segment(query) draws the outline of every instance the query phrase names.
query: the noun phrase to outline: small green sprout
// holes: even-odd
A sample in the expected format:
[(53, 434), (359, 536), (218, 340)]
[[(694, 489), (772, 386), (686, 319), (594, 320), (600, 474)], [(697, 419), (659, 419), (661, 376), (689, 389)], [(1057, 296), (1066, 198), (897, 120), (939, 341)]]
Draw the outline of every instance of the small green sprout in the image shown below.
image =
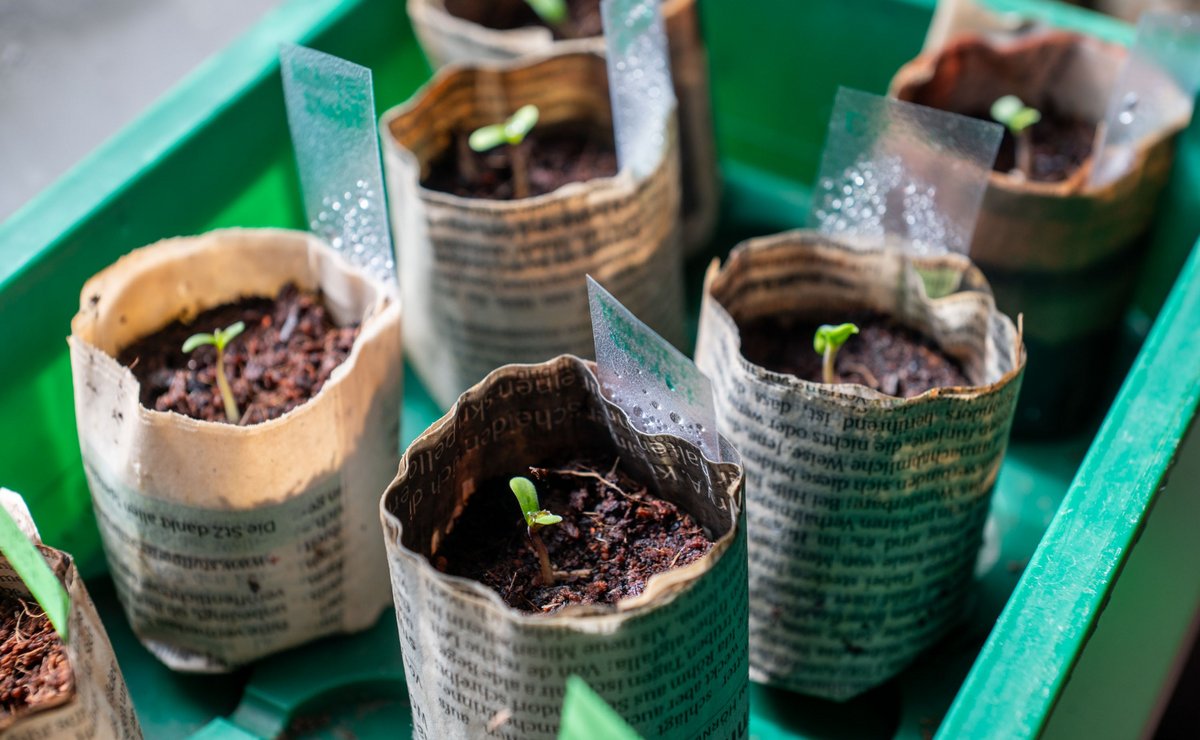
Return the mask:
[(482, 127), (469, 134), (468, 144), (473, 151), (484, 153), (507, 143), (513, 179), (514, 197), (519, 199), (529, 197), (528, 158), (525, 148), (521, 146), (527, 136), (539, 120), (539, 109), (534, 105), (521, 106), (507, 121)]
[(1006, 126), (1016, 139), (1016, 157), (1017, 169), (1027, 175), (1032, 175), (1032, 148), (1028, 132), (1028, 128), (1042, 120), (1042, 115), (1037, 109), (1026, 106), (1020, 98), (1014, 95), (1005, 95), (996, 100), (992, 105), (990, 111), (992, 118)]
[(834, 363), (837, 352), (850, 336), (859, 333), (859, 329), (854, 323), (844, 323), (836, 326), (830, 325), (821, 325), (817, 330), (814, 336), (813, 346), (815, 351), (823, 355), (823, 364), (822, 377), (824, 383), (831, 384), (835, 382), (835, 377)]
[(193, 335), (186, 340), (182, 348), (184, 353), (191, 353), (200, 346), (211, 345), (216, 348), (216, 375), (218, 387), (224, 403), (227, 418), (230, 423), (235, 424), (239, 422), (241, 415), (224, 371), (224, 351), (231, 341), (245, 330), (245, 322), (239, 321), (222, 330), (218, 329), (212, 333), (201, 333)]
[(551, 26), (556, 28), (561, 27), (564, 22), (567, 18), (567, 6), (565, 0), (524, 0), (544, 22)]
[(26, 586), (64, 642), (69, 640), (70, 596), (35, 544), (26, 536), (4, 506), (0, 506), (0, 553)]
[(541, 509), (535, 485), (526, 477), (515, 477), (510, 480), (510, 487), (517, 499), (527, 525), (529, 538), (539, 558), (543, 585), (551, 586), (554, 582), (554, 576), (547, 549), (537, 532), (543, 527), (562, 522), (562, 517)]

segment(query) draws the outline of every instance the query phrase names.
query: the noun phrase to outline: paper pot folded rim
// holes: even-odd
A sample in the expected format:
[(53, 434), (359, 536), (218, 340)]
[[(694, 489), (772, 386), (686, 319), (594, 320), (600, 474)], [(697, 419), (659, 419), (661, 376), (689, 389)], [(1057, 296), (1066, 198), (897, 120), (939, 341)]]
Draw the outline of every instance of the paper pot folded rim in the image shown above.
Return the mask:
[[(135, 634), (154, 655), (176, 671), (218, 673), (328, 634), (355, 632), (371, 626), (389, 602), (382, 542), (361, 536), (375, 527), (375, 495), (392, 475), (399, 456), (399, 425), (402, 390), (401, 307), (394, 287), (376, 280), (310, 233), (278, 229), (222, 229), (197, 236), (169, 239), (132, 251), (85, 283), (69, 340), (76, 416), (84, 469), (117, 593)], [(360, 322), (352, 350), (317, 394), (281, 417), (245, 427), (144, 407), (138, 378), (115, 358), (123, 348), (177, 320), (248, 297), (274, 297), (287, 282), (322, 293), (325, 309), (336, 325)]]
[[(515, 363), (499, 367), (462, 395), (448, 411), (411, 443), (402, 457), (396, 477), (380, 499), (380, 516), (387, 538), (388, 549), (416, 566), (423, 575), (443, 584), (465, 598), (484, 602), (504, 612), (507, 618), (529, 625), (544, 626), (549, 629), (584, 626), (584, 631), (603, 631), (603, 626), (608, 620), (626, 618), (667, 603), (713, 567), (716, 561), (730, 549), (739, 532), (738, 522), (744, 505), (741, 493), (745, 478), (740, 472), (727, 488), (731, 519), (728, 531), (718, 536), (709, 552), (690, 564), (650, 576), (641, 595), (620, 600), (614, 605), (593, 605), (571, 604), (550, 615), (529, 614), (511, 607), (493, 590), (472, 579), (439, 572), (425, 556), (405, 546), (402, 541), (403, 525), (387, 504), (402, 480), (409, 476), (412, 458), (423, 452), (425, 447), (447, 427), (456, 423), (461, 405), (476, 397), (484, 397), (499, 380), (517, 370), (571, 363), (595, 377), (594, 362), (571, 355), (562, 355), (542, 363)], [(649, 435), (632, 428), (626, 411), (598, 393), (607, 408), (622, 419), (639, 438), (655, 441), (661, 440), (683, 446), (711, 467), (740, 467), (740, 459), (732, 446), (723, 436), (720, 440), (727, 460), (720, 462), (711, 460), (696, 446), (683, 438), (668, 434)]]

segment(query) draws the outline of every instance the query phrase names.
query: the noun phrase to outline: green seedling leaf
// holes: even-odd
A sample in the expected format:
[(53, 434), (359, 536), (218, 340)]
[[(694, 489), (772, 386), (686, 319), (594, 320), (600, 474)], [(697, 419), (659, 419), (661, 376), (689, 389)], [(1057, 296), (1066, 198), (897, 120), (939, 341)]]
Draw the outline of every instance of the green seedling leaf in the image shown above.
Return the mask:
[(70, 599), (69, 595), (34, 543), (22, 532), (16, 522), (4, 507), (0, 507), (0, 552), (25, 584), (63, 640), (67, 643), (70, 608)]
[(821, 325), (816, 331), (813, 344), (814, 350), (820, 353), (826, 352), (828, 348), (832, 348), (835, 352), (853, 335), (859, 333), (859, 329), (854, 323), (844, 323), (836, 326), (830, 325)]
[(218, 347), (223, 350), (235, 338), (245, 331), (245, 322), (239, 321), (226, 328), (223, 332), (217, 331), (217, 337)]
[(482, 127), (474, 131), (470, 136), (468, 142), (471, 149), (477, 152), (486, 152), (506, 143), (505, 123), (499, 123)]
[(990, 113), (993, 119), (1006, 126), (1013, 134), (1018, 134), (1041, 120), (1041, 115), (1038, 110), (1026, 106), (1020, 98), (1014, 95), (1005, 95), (995, 101), (991, 107)]
[(533, 515), (532, 520), (533, 523), (539, 526), (546, 526), (556, 524), (562, 521), (562, 517), (557, 515), (552, 514), (544, 510), (540, 510)]
[(553, 26), (557, 26), (565, 21), (567, 16), (567, 8), (565, 0), (526, 0), (526, 2), (543, 21)]
[(216, 345), (216, 339), (214, 335), (209, 333), (198, 333), (188, 338), (182, 346), (182, 350), (185, 354), (189, 354), (201, 346), (212, 345)]
[(558, 740), (587, 740), (591, 738), (606, 738), (610, 740), (640, 740), (640, 736), (578, 675), (570, 675), (567, 680), (562, 710)]
[(218, 386), (225, 408), (227, 420), (233, 424), (237, 424), (242, 418), (224, 370), (224, 351), (231, 341), (245, 330), (244, 322), (238, 321), (222, 330), (218, 329), (212, 333), (200, 333), (193, 335), (186, 340), (182, 347), (183, 353), (190, 353), (201, 346), (210, 345), (214, 346), (217, 352), (216, 365), (216, 377)]
[(535, 517), (541, 510), (536, 489), (532, 481), (524, 477), (515, 477), (510, 480), (510, 487), (517, 499), (527, 525), (532, 525)]

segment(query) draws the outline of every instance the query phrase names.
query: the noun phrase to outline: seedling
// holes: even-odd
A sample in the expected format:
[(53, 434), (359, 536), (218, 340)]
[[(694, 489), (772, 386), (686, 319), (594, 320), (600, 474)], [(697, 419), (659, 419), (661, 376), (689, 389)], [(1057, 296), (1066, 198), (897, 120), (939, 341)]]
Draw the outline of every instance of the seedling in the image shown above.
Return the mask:
[(548, 586), (554, 584), (554, 575), (547, 550), (538, 533), (541, 528), (561, 522), (563, 518), (540, 508), (536, 486), (526, 477), (515, 477), (510, 480), (510, 487), (517, 499), (522, 511), (527, 526), (529, 539), (539, 558), (543, 585)]
[(563, 25), (567, 18), (567, 6), (565, 0), (525, 0), (531, 9), (548, 25), (557, 29), (562, 29)]
[(522, 143), (539, 120), (539, 109), (534, 105), (526, 105), (519, 108), (507, 121), (482, 127), (474, 131), (467, 141), (473, 151), (484, 153), (507, 143), (513, 181), (514, 197), (520, 199), (529, 196), (528, 154)]
[(68, 641), (68, 628), (70, 609), (70, 596), (33, 542), (28, 538), (5, 508), (0, 505), (0, 554), (6, 558), (11, 568), (15, 571), (44, 612), (64, 642)]
[(216, 376), (218, 387), (224, 403), (227, 418), (230, 423), (236, 424), (240, 421), (241, 415), (224, 370), (224, 351), (231, 341), (243, 332), (245, 328), (244, 322), (239, 321), (222, 330), (218, 329), (211, 333), (201, 333), (193, 335), (186, 340), (182, 348), (184, 353), (191, 353), (200, 346), (211, 345), (216, 348)]
[(1007, 127), (1016, 139), (1016, 158), (1017, 170), (1028, 176), (1032, 176), (1032, 146), (1028, 129), (1041, 120), (1042, 116), (1038, 110), (1025, 105), (1021, 99), (1014, 95), (1004, 95), (992, 104), (990, 112), (993, 119)]
[(835, 382), (836, 377), (834, 369), (835, 357), (841, 346), (848, 340), (850, 336), (859, 333), (859, 329), (854, 323), (844, 323), (836, 326), (830, 325), (821, 325), (815, 332), (813, 344), (815, 351), (823, 355), (823, 361), (822, 378), (824, 383), (831, 384)]

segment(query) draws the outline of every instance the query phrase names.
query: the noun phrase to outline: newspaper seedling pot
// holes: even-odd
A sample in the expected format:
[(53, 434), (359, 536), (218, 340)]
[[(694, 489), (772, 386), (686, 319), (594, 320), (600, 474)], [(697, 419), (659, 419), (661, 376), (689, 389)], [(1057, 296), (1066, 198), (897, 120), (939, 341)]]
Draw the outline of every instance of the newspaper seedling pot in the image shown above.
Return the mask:
[[(82, 458), (110, 570), (131, 627), (146, 647), (173, 670), (221, 672), (324, 635), (368, 628), (387, 605), (384, 551), (376, 535), (375, 499), (394, 474), (398, 453), (401, 366), (400, 307), (391, 289), (371, 279), (309, 233), (266, 229), (216, 231), (201, 236), (165, 240), (125, 256), (85, 283), (69, 342)], [(199, 420), (142, 406), (134, 373), (114, 359), (123, 348), (175, 321), (250, 296), (275, 296), (287, 282), (321, 294), (334, 324), (362, 323), (349, 355), (314, 397), (276, 419), (246, 426)]]
[[(745, 539), (740, 465), (708, 461), (693, 444), (671, 435), (647, 435), (635, 430), (622, 410), (604, 397), (590, 364), (573, 356), (562, 356), (543, 364), (502, 367), (462, 395), (454, 407), (411, 445), (402, 458), (398, 474), (380, 503), (416, 737), (440, 738), (476, 737), (555, 738), (567, 677), (584, 676), (590, 685), (646, 738), (745, 737), (748, 718)], [(622, 468), (657, 497), (674, 504), (697, 520), (714, 542), (711, 550), (690, 564), (651, 577), (640, 595), (604, 605), (569, 605), (552, 614), (527, 614), (507, 605), (495, 591), (474, 580), (442, 573), (431, 562), (483, 480), (524, 474), (528, 467), (594, 454), (619, 457)]]
[[(1089, 184), (1092, 154), (1063, 180), (1052, 182), (1033, 181), (1005, 172), (992, 172), (974, 233), (969, 255), (990, 279), (1000, 309), (1011, 315), (1025, 314), (1025, 339), (1034, 362), (1014, 424), (1018, 434), (1049, 435), (1068, 432), (1091, 420), (1103, 405), (1103, 394), (1122, 317), (1129, 303), (1143, 256), (1143, 240), (1171, 167), (1175, 136), (1188, 122), (1184, 119), (1139, 141), (1130, 169), (1110, 184), (1098, 187)], [(890, 92), (895, 98), (953, 112), (985, 116), (993, 101), (1011, 93), (1040, 111), (1049, 108), (1093, 127), (1101, 122), (1126, 51), (1092, 38), (1064, 32), (1049, 32), (1005, 42), (970, 35), (949, 43), (937, 53), (921, 55), (901, 68), (892, 80)]]
[[(15, 631), (27, 637), (26, 645), (43, 654), (35, 662), (26, 654), (0, 654), (0, 664), (5, 674), (17, 676), (14, 685), (6, 688), (17, 689), (36, 672), (46, 678), (44, 661), (53, 660), (57, 654), (66, 657), (65, 679), (58, 687), (66, 689), (54, 695), (45, 683), (38, 687), (39, 699), (27, 699), (33, 705), (12, 713), (0, 709), (0, 736), (14, 740), (33, 740), (39, 738), (84, 737), (106, 740), (140, 740), (142, 733), (119, 666), (107, 635), (84, 583), (70, 555), (56, 549), (41, 545), (23, 500), (11, 492), (0, 489), (0, 503), (33, 541), (69, 595), (68, 640), (65, 645), (57, 634), (44, 635), (35, 633), (44, 618), (37, 610), (38, 605), (20, 576), (6, 558), (0, 555), (0, 606), (6, 610), (17, 609)], [(17, 634), (0, 634), (0, 646), (17, 645)], [(16, 691), (5, 691), (4, 706), (10, 706)], [(48, 649), (38, 645), (45, 640), (57, 643)], [(0, 613), (0, 624), (8, 621), (9, 613)]]
[[(678, 107), (682, 184), (682, 216), (685, 251), (689, 256), (703, 250), (712, 234), (719, 208), (720, 185), (713, 131), (707, 52), (702, 36), (697, 0), (666, 0), (660, 5), (669, 45), (671, 71)], [(585, 49), (603, 53), (604, 41), (599, 35), (584, 39), (563, 40), (539, 22), (522, 0), (407, 0), (408, 13), (420, 43), (431, 63), (436, 67), (452, 63), (512, 59), (555, 52), (564, 53)], [(528, 12), (535, 23), (505, 30), (487, 26), (487, 14), (515, 12)], [(547, 81), (549, 85), (570, 84), (565, 81)]]
[(683, 333), (682, 261), (677, 225), (679, 182), (674, 134), (669, 131), (664, 153), (649, 176), (639, 181), (625, 168), (614, 176), (570, 183), (540, 196), (510, 200), (466, 198), (422, 186), (433, 162), (450, 148), (455, 135), (504, 120), (517, 108), (531, 103), (540, 109), (539, 127), (569, 124), (611, 130), (612, 123), (605, 60), (592, 53), (575, 53), (522, 62), (443, 67), (413, 99), (383, 115), (384, 164), (407, 317), (405, 331), (408, 355), (434, 399), (444, 407), (499, 365), (543, 361), (564, 353), (590, 356), (593, 350), (585, 278), (589, 274), (606, 284), (623, 303), (672, 342), (680, 343)]
[[(1024, 364), (1018, 331), (996, 308), (981, 273), (960, 255), (912, 258), (898, 251), (856, 251), (810, 231), (796, 231), (745, 242), (734, 249), (723, 268), (714, 263), (707, 274), (700, 319), (697, 364), (713, 381), (720, 428), (742, 454), (747, 480), (752, 680), (835, 700), (846, 700), (893, 677), (956, 623), (962, 614), (992, 490), (1005, 451)], [(904, 400), (860, 385), (816, 383), (766, 369), (744, 358), (740, 326), (763, 317), (801, 315), (828, 322), (862, 309), (881, 314), (924, 335), (960, 364), (972, 386), (937, 388)], [(812, 335), (795, 339), (811, 344)]]

